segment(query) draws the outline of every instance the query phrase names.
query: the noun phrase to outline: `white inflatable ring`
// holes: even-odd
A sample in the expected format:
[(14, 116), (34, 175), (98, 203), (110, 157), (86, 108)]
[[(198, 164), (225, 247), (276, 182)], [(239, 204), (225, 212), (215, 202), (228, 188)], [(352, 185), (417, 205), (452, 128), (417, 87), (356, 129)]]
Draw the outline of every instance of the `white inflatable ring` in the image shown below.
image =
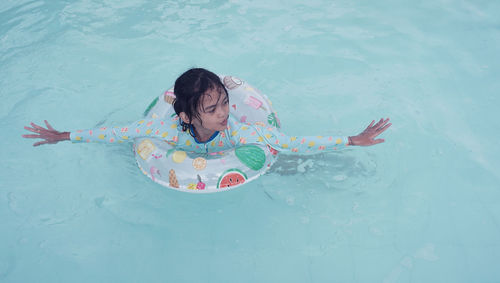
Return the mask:
[[(158, 184), (177, 190), (195, 193), (205, 193), (218, 192), (232, 189), (255, 179), (266, 172), (276, 159), (277, 152), (270, 147), (251, 144), (220, 152), (203, 154), (181, 151), (164, 140), (149, 138), (139, 138), (134, 141), (134, 150), (137, 163), (142, 172)], [(238, 121), (249, 124), (268, 124), (279, 127), (279, 121), (271, 106), (270, 100), (256, 89), (240, 79), (229, 76), (221, 77), (229, 94), (230, 112)], [(171, 104), (175, 97), (172, 87), (154, 100), (146, 110), (144, 114), (145, 118), (170, 119), (177, 116)]]

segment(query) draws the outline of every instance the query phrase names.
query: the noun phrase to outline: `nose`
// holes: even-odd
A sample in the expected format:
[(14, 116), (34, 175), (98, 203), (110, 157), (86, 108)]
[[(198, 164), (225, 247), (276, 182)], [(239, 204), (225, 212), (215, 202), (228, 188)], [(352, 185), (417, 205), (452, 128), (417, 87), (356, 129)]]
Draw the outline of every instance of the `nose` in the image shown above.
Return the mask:
[(218, 107), (217, 115), (222, 118), (226, 117), (228, 115), (229, 109), (229, 105), (220, 105), (222, 106)]

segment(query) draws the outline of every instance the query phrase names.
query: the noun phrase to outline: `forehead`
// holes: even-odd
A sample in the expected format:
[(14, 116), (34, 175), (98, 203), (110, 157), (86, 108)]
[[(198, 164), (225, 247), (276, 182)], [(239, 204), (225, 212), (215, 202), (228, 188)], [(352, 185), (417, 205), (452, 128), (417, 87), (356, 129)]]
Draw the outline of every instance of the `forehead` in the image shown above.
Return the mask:
[(212, 89), (207, 90), (200, 99), (202, 108), (205, 108), (217, 104), (219, 100), (223, 99), (226, 95), (225, 91), (220, 88), (210, 88)]

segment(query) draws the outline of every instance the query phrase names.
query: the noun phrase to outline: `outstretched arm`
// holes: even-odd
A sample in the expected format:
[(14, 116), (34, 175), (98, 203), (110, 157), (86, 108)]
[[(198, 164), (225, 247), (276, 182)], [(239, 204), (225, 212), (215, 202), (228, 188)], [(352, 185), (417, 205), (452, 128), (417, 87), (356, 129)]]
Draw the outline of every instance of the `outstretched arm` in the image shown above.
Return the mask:
[(25, 138), (38, 139), (42, 139), (42, 141), (37, 142), (32, 145), (37, 146), (45, 144), (54, 144), (58, 142), (66, 140), (70, 140), (70, 132), (60, 132), (56, 130), (49, 124), (47, 120), (44, 121), (46, 128), (33, 123), (33, 122), (30, 123), (31, 127), (26, 126), (23, 128), (36, 134), (21, 135)]
[(350, 136), (348, 145), (365, 146), (369, 146), (381, 143), (385, 141), (384, 139), (374, 139), (392, 125), (392, 123), (388, 123), (389, 118), (383, 119), (382, 118), (374, 125), (375, 120), (373, 120), (367, 128), (363, 132), (356, 136)]
[(73, 142), (92, 142), (115, 143), (120, 143), (132, 140), (139, 137), (151, 137), (163, 139), (163, 140), (176, 142), (178, 133), (178, 123), (174, 118), (170, 121), (165, 121), (161, 119), (143, 119), (123, 127), (103, 127), (92, 129), (72, 131), (73, 132), (60, 132), (56, 130), (46, 121), (45, 122), (47, 128), (31, 123), (31, 127), (23, 127), (27, 130), (36, 134), (22, 135), (26, 138), (41, 139), (43, 140), (32, 145), (37, 146), (44, 144), (53, 144), (60, 141), (69, 140)]
[(266, 127), (261, 125), (241, 126), (236, 130), (234, 128), (230, 136), (236, 140), (238, 145), (249, 143), (262, 144), (267, 144), (278, 151), (305, 154), (326, 150), (326, 151), (343, 149), (347, 146), (369, 146), (384, 142), (384, 139), (374, 139), (392, 125), (388, 123), (389, 119), (381, 119), (376, 125), (374, 121), (360, 134), (356, 136), (344, 137), (340, 136), (336, 137), (330, 136), (288, 136), (280, 132), (275, 127)]

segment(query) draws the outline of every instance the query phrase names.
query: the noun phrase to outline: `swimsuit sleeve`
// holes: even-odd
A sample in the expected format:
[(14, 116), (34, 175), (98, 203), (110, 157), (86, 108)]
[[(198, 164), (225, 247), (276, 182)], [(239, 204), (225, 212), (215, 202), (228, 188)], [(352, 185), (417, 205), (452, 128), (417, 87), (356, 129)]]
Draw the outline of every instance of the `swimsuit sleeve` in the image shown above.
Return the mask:
[(92, 142), (115, 143), (121, 143), (141, 137), (148, 137), (159, 138), (164, 140), (177, 142), (178, 130), (178, 123), (172, 120), (152, 119), (144, 119), (135, 122), (127, 126), (115, 127), (105, 127), (83, 130), (72, 131), (70, 134), (70, 140), (73, 142)]
[(240, 146), (244, 144), (266, 144), (276, 150), (281, 152), (305, 154), (317, 153), (323, 151), (331, 151), (343, 149), (348, 146), (348, 136), (289, 136), (282, 133), (274, 127), (266, 127), (258, 125), (245, 125), (231, 132), (232, 139)]

